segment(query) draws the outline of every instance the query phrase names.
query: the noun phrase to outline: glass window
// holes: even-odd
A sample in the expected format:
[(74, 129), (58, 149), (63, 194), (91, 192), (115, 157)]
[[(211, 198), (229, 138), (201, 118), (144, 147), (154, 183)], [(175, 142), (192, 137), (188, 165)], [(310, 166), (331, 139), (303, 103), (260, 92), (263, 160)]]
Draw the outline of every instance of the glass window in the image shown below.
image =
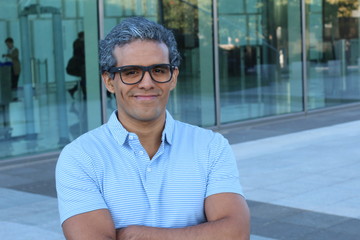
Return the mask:
[(356, 102), (360, 100), (360, 50), (359, 46), (360, 38), (360, 28), (359, 24), (360, 14), (360, 0), (353, 0), (333, 1), (327, 0), (325, 1), (308, 1), (306, 7), (306, 24), (307, 40), (306, 38), (307, 49), (308, 109), (315, 109), (347, 103)]
[(219, 40), (218, 44), (219, 54), (219, 67), (221, 118), (221, 123), (226, 123), (268, 116), (303, 111), (302, 100), (301, 26), (300, 7), (300, 1), (272, 1), (226, 0), (218, 1), (219, 29)]
[[(97, 51), (97, 19), (93, 17), (97, 15), (96, 3), (85, 5), (83, 0), (65, 1), (12, 1), (0, 0), (0, 35), (6, 38), (1, 39), (0, 50), (2, 55), (0, 66), (0, 79), (1, 83), (0, 94), (0, 138), (1, 143), (0, 158), (6, 158), (60, 150), (67, 143), (89, 129), (101, 123), (100, 117), (94, 116), (88, 118), (88, 108), (98, 108), (100, 113), (100, 82), (99, 77), (90, 78), (85, 76), (98, 76)], [(95, 75), (91, 70), (95, 68)]]
[[(143, 16), (149, 19), (160, 23), (173, 31), (177, 40), (179, 50), (183, 59), (180, 68), (180, 73), (177, 86), (173, 91), (169, 100), (168, 109), (176, 119), (201, 126), (211, 126), (215, 124), (214, 86), (213, 69), (213, 59), (212, 7), (210, 0), (194, 2), (195, 1), (173, 1), (169, 0), (157, 1), (150, 1), (140, 0), (130, 1), (126, 0), (118, 1), (104, 0), (104, 25), (105, 36), (109, 30), (124, 18), (130, 16)], [(115, 99), (108, 93), (108, 108), (107, 113), (110, 114), (116, 107)]]

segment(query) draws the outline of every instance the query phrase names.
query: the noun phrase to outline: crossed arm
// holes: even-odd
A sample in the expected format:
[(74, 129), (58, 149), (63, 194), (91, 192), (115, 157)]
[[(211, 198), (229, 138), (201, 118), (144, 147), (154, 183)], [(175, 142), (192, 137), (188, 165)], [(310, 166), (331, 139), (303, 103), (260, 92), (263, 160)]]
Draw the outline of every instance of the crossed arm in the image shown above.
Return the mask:
[(102, 209), (76, 215), (66, 220), (63, 224), (63, 229), (66, 239), (71, 240), (124, 240), (184, 240), (182, 239), (191, 240), (230, 240), (234, 239), (238, 240), (249, 239), (250, 231), (250, 214), (246, 202), (242, 196), (234, 193), (222, 193), (212, 195), (205, 199), (205, 212), (208, 222), (193, 226), (182, 228), (161, 228), (133, 225), (120, 229), (115, 229), (110, 213), (107, 209)]

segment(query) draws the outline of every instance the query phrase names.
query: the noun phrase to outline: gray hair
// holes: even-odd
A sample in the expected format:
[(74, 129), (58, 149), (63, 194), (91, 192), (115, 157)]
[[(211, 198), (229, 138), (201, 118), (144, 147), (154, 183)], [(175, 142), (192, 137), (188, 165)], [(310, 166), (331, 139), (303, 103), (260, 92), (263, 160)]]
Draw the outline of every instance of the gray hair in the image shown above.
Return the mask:
[[(99, 53), (100, 57), (100, 65), (101, 73), (108, 72), (110, 68), (116, 65), (116, 60), (113, 54), (115, 47), (120, 47), (135, 40), (151, 40), (163, 43), (168, 47), (169, 53), (169, 60), (170, 64), (179, 67), (181, 58), (177, 48), (177, 44), (174, 36), (172, 32), (161, 25), (157, 23), (148, 20), (142, 17), (132, 17), (124, 20), (110, 31), (105, 38), (106, 39), (100, 41)], [(109, 77), (113, 78), (115, 74), (111, 73)]]

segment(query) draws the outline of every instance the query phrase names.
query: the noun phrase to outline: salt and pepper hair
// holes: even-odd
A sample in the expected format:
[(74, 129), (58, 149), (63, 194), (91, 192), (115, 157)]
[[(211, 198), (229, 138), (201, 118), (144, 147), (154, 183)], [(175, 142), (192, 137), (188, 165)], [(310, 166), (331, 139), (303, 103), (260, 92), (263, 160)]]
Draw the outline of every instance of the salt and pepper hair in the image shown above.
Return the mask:
[[(179, 53), (177, 49), (177, 44), (174, 36), (172, 32), (163, 26), (159, 24), (146, 19), (142, 17), (132, 17), (124, 20), (110, 31), (105, 38), (106, 39), (100, 41), (99, 53), (100, 57), (100, 65), (101, 73), (108, 72), (110, 68), (117, 64), (116, 60), (113, 54), (115, 47), (121, 47), (135, 40), (149, 40), (156, 41), (160, 43), (164, 43), (167, 47), (169, 51), (169, 63), (177, 67), (180, 65), (181, 58)], [(114, 74), (110, 72), (110, 77), (114, 79)]]

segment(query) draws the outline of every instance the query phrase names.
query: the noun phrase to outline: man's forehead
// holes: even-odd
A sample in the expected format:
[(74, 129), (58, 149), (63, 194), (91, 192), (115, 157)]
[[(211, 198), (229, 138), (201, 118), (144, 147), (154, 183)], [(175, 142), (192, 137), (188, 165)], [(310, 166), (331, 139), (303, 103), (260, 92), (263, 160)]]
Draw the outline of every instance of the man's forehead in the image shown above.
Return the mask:
[(122, 54), (126, 53), (130, 53), (136, 51), (141, 48), (144, 48), (144, 46), (149, 46), (149, 44), (154, 44), (158, 46), (167, 53), (168, 56), (169, 54), (169, 50), (167, 45), (163, 42), (158, 41), (154, 40), (146, 40), (136, 39), (124, 44), (120, 45), (116, 45), (113, 50), (113, 53), (115, 57), (121, 52)]
[(113, 55), (117, 62), (117, 65), (143, 65), (145, 66), (154, 64), (165, 63), (169, 63), (169, 49), (165, 43), (152, 40), (135, 40), (124, 45), (119, 46), (119, 45), (115, 47), (113, 51)]

